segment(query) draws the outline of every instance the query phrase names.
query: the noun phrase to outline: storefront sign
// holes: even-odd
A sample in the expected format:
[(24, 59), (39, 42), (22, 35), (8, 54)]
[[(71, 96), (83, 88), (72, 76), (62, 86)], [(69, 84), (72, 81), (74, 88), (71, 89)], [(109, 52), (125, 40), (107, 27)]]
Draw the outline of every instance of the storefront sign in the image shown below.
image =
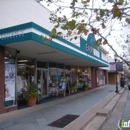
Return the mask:
[(93, 53), (93, 48), (87, 44), (86, 45), (86, 50), (91, 53)]
[(90, 33), (87, 38), (87, 43), (92, 46), (93, 46), (96, 40), (93, 34), (91, 33)]
[(87, 51), (100, 58), (100, 55), (98, 51), (92, 47), (90, 45), (86, 44), (86, 51)]
[(1, 34), (0, 35), (0, 39), (3, 39), (15, 37), (19, 36), (24, 35), (24, 30), (20, 30), (12, 32)]
[(95, 49), (93, 49), (93, 54), (96, 56), (100, 58), (100, 53)]

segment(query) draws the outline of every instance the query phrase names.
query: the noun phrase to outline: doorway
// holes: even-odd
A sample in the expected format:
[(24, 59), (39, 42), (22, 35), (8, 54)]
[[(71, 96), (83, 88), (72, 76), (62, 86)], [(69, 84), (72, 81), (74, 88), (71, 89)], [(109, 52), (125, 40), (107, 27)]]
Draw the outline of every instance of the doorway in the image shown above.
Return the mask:
[(47, 76), (48, 78), (48, 70), (44, 69), (37, 69), (37, 81), (39, 94), (41, 95), (41, 98), (44, 97), (48, 96), (48, 85), (47, 80), (48, 82), (47, 78), (48, 80)]

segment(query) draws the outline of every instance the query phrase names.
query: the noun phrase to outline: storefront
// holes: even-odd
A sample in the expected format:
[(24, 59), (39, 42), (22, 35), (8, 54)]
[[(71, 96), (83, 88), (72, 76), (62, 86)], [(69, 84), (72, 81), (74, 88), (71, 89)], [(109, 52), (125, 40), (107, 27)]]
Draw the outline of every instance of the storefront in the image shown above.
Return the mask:
[[(18, 102), (23, 98), (22, 93), (26, 88), (26, 86), (32, 82), (38, 84), (39, 92), (42, 98), (49, 96), (50, 91), (50, 85), (56, 86), (56, 84), (60, 83), (61, 79), (66, 80), (75, 81), (79, 89), (82, 85), (82, 82), (86, 82), (92, 88), (96, 87), (97, 82), (96, 71), (101, 66), (105, 67), (109, 66), (107, 62), (103, 60), (100, 52), (98, 48), (94, 48), (91, 41), (95, 42), (94, 41), (94, 37), (92, 35), (89, 35), (87, 40), (80, 38), (80, 45), (79, 47), (70, 42), (60, 38), (58, 39), (54, 39), (48, 44), (42, 39), (38, 36), (42, 35), (48, 37), (49, 31), (32, 22), (12, 27), (0, 30), (0, 71), (1, 72), (0, 77), (0, 95), (2, 100), (0, 102), (2, 105), (0, 108), (0, 113), (11, 111), (17, 109)], [(103, 82), (102, 77), (99, 83)]]

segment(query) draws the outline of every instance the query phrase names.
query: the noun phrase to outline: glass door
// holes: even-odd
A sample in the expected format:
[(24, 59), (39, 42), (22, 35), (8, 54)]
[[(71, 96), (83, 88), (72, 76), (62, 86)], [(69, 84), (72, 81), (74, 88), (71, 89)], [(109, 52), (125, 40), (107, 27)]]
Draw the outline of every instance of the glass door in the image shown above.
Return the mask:
[(47, 92), (48, 88), (47, 83), (47, 78), (48, 70), (42, 69), (37, 69), (37, 81), (38, 87), (38, 91), (42, 98), (43, 97), (44, 97), (48, 95), (48, 90)]

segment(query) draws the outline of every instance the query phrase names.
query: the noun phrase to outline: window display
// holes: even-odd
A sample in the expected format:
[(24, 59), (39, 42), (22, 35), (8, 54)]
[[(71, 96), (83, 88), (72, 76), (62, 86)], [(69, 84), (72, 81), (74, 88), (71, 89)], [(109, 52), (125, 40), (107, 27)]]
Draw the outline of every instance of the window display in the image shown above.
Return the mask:
[(89, 87), (92, 87), (91, 76), (91, 68), (88, 68), (88, 72), (87, 73), (88, 77), (88, 81)]
[(5, 64), (5, 107), (7, 107), (15, 105), (16, 101), (15, 103), (15, 64)]
[(58, 87), (60, 87), (61, 86), (62, 88), (62, 84), (65, 79), (64, 76), (64, 69), (60, 68), (50, 68), (49, 71), (49, 78), (50, 76), (49, 81), (49, 94), (51, 95), (55, 94), (56, 96), (58, 92)]
[(72, 78), (71, 82), (74, 81), (76, 81), (77, 85), (78, 88), (82, 88), (83, 84), (84, 83), (88, 84), (89, 87), (91, 87), (91, 68), (85, 67), (86, 68), (80, 67), (73, 67), (71, 70), (72, 75), (71, 80)]
[(24, 92), (27, 91), (28, 87), (29, 84), (34, 83), (34, 60), (24, 57), (18, 57), (17, 62), (17, 71), (16, 84), (17, 98), (18, 102), (22, 101), (24, 98)]

